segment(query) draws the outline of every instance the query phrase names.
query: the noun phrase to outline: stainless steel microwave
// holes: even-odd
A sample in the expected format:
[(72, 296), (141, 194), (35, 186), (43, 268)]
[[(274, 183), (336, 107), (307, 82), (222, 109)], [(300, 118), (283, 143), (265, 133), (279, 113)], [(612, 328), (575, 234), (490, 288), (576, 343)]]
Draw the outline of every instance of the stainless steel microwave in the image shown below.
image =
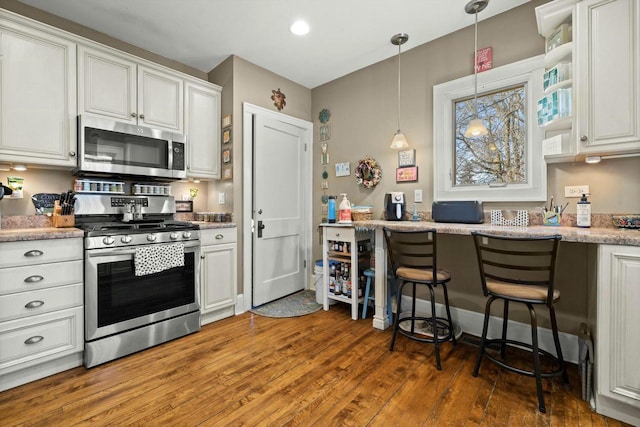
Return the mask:
[(170, 132), (87, 116), (78, 116), (78, 147), (79, 155), (77, 173), (98, 173), (131, 175), (170, 179), (181, 179), (186, 178), (185, 140), (184, 136)]

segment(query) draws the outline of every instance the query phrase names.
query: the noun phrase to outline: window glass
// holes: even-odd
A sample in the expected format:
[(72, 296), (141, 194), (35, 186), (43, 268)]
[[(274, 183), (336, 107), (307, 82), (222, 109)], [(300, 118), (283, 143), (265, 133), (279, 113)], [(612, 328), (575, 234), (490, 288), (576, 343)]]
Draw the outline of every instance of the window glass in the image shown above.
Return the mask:
[(454, 101), (455, 115), (455, 138), (454, 157), (455, 179), (454, 186), (465, 185), (486, 185), (493, 182), (506, 183), (525, 183), (527, 179), (527, 155), (526, 138), (527, 132), (526, 109), (526, 86), (522, 84), (515, 87), (477, 96), (478, 116), (488, 129), (488, 135), (475, 138), (468, 138), (464, 136), (467, 125), (474, 116), (474, 99), (470, 98), (462, 100)]
[(478, 74), (478, 94), (477, 99), (478, 117), (484, 121), (489, 133), (485, 136), (470, 139), (463, 136), (469, 122), (474, 116), (474, 76), (472, 75), (434, 86), (433, 93), (434, 107), (434, 201), (449, 200), (514, 201), (546, 201), (546, 166), (541, 149), (542, 133), (536, 122), (536, 100), (542, 96), (542, 77), (544, 70), (544, 61), (542, 55), (489, 70)]

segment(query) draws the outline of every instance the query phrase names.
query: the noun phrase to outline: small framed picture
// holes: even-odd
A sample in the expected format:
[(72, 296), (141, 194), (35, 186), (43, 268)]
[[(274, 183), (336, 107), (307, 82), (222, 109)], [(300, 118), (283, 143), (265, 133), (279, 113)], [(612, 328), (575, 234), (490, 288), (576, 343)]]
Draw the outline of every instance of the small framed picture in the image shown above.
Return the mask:
[(222, 153), (223, 163), (229, 163), (231, 160), (231, 150), (229, 149), (225, 149)]
[(223, 129), (222, 140), (223, 144), (226, 144), (230, 142), (231, 140), (231, 128), (229, 127), (230, 128)]
[(330, 129), (329, 125), (321, 125), (319, 128), (319, 140), (321, 141), (325, 141), (330, 139)]
[(336, 177), (349, 176), (350, 174), (350, 167), (348, 162), (343, 162), (345, 163), (336, 163), (335, 166), (335, 171)]
[(223, 169), (222, 174), (222, 179), (225, 180), (231, 180), (232, 178), (232, 168), (226, 168), (228, 169)]
[(231, 126), (232, 122), (232, 116), (233, 115), (229, 114), (222, 117), (222, 128), (225, 128)]
[(396, 183), (407, 182), (414, 182), (418, 181), (418, 166), (413, 166), (411, 167), (402, 167), (396, 169)]
[(175, 203), (176, 212), (193, 212), (193, 201), (189, 200), (176, 200)]
[(415, 149), (411, 149), (409, 150), (403, 150), (398, 152), (398, 166), (401, 167), (415, 166)]

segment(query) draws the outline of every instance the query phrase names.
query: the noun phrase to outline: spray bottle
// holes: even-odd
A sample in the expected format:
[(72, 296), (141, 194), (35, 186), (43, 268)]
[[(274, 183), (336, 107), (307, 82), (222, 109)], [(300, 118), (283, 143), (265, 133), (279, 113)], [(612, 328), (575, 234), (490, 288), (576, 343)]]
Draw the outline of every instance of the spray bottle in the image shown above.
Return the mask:
[(586, 194), (582, 194), (581, 200), (577, 202), (577, 226), (580, 227), (587, 228), (591, 226), (591, 204), (587, 199)]
[(346, 193), (340, 193), (343, 197), (340, 203), (339, 208), (339, 223), (344, 223), (348, 224), (352, 223), (351, 212), (351, 204), (347, 198)]

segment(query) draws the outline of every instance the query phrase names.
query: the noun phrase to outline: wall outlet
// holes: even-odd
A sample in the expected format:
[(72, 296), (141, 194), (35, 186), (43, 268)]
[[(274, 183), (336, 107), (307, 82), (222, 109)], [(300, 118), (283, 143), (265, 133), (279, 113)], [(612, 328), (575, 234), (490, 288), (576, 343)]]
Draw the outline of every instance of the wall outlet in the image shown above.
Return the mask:
[(420, 203), (423, 201), (422, 196), (422, 189), (415, 189), (414, 192), (414, 202), (419, 203)]
[(219, 192), (218, 195), (218, 204), (220, 205), (224, 205), (225, 203), (225, 193), (223, 192)]
[(578, 198), (582, 196), (582, 194), (588, 194), (590, 193), (588, 185), (582, 185), (578, 186), (565, 186), (565, 196), (566, 198), (570, 198), (574, 197)]

